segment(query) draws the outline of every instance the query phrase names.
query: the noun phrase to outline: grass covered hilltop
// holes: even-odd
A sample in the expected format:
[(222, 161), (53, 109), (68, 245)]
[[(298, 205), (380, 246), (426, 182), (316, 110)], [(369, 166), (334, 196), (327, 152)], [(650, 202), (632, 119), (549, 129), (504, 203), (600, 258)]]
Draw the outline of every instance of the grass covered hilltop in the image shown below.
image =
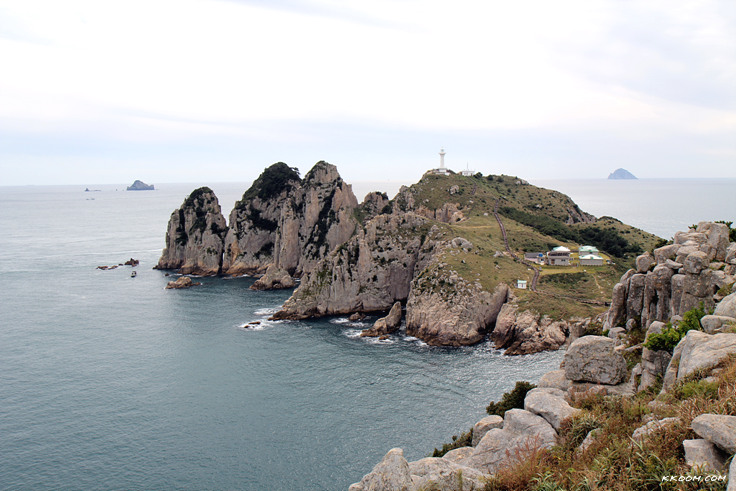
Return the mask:
[[(595, 246), (605, 260), (602, 266), (580, 266), (578, 252), (571, 253), (572, 266), (538, 266), (541, 270), (536, 293), (529, 290), (513, 290), (521, 306), (557, 320), (593, 316), (606, 310), (604, 303), (610, 300), (611, 288), (631, 265), (635, 256), (654, 247), (663, 239), (609, 217), (596, 218), (584, 212), (567, 196), (559, 192), (534, 186), (517, 177), (501, 175), (484, 175), (463, 176), (459, 174), (441, 175), (425, 174), (419, 182), (397, 195), (394, 205), (404, 210), (411, 209), (405, 197), (412, 195), (415, 209), (437, 210), (451, 202), (460, 210), (463, 218), (444, 225), (446, 235), (463, 236), (476, 246), (473, 250), (460, 252), (446, 257), (447, 264), (468, 280), (479, 279), (486, 289), (491, 290), (500, 282), (513, 285), (520, 279), (532, 284), (534, 269), (513, 259), (511, 253), (521, 258), (527, 253), (545, 253), (560, 245), (577, 252), (581, 245)], [(498, 213), (506, 230), (510, 254), (506, 250), (503, 236), (493, 212), (498, 204)]]

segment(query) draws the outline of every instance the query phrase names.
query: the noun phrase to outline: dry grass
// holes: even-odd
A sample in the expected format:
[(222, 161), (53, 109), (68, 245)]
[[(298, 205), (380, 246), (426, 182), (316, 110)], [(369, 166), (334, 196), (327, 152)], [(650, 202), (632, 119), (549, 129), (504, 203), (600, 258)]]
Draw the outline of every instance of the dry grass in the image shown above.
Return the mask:
[[(726, 490), (725, 482), (662, 482), (662, 476), (697, 475), (685, 465), (682, 441), (697, 437), (689, 427), (694, 417), (706, 413), (736, 415), (736, 357), (732, 357), (720, 367), (716, 380), (717, 391), (708, 390), (702, 391), (695, 390), (675, 391), (682, 399), (671, 395), (659, 398), (663, 403), (651, 409), (648, 403), (655, 399), (654, 390), (627, 397), (604, 396), (597, 393), (583, 393), (574, 398), (572, 405), (583, 410), (578, 416), (562, 423), (558, 445), (551, 450), (532, 452), (523, 460), (512, 456), (511, 465), (498, 472), (488, 484), (487, 490), (529, 490), (533, 491), (556, 490), (626, 491), (651, 490), (693, 490), (697, 489)], [(657, 419), (671, 416), (679, 416), (680, 422), (661, 429), (639, 443), (631, 439), (634, 430), (653, 417)], [(596, 427), (596, 439), (583, 453), (577, 448), (587, 432)]]

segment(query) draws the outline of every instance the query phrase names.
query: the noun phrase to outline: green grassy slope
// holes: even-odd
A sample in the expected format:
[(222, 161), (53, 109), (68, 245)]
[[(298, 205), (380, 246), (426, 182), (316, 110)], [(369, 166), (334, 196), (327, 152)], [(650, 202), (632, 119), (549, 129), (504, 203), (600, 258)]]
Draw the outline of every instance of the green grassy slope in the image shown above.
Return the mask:
[(468, 281), (479, 280), (485, 289), (492, 290), (501, 281), (513, 286), (517, 279), (532, 280), (534, 271), (526, 265), (515, 261), (506, 253), (501, 232), (493, 213), (497, 201), (512, 252), (523, 257), (523, 252), (545, 252), (561, 244), (575, 251), (579, 245), (595, 245), (611, 263), (600, 266), (543, 267), (537, 293), (526, 290), (513, 290), (523, 307), (561, 319), (576, 316), (591, 316), (604, 311), (613, 286), (639, 253), (653, 248), (660, 238), (609, 217), (598, 220), (586, 214), (567, 196), (559, 192), (531, 185), (519, 178), (510, 176), (464, 176), (457, 174), (445, 176), (425, 174), (420, 181), (408, 189), (414, 205), (412, 207), (406, 193), (399, 193), (393, 201), (393, 207), (404, 210), (425, 208), (430, 211), (442, 208), (445, 203), (455, 203), (465, 217), (462, 221), (444, 226), (447, 239), (462, 236), (475, 245), (471, 250), (446, 255), (445, 262)]

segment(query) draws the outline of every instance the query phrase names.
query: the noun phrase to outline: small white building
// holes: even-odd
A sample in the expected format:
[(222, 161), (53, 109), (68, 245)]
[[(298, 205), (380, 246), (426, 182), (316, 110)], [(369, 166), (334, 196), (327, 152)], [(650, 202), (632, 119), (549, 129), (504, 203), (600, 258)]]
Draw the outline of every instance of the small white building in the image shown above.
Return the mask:
[(472, 176), (476, 173), (474, 171), (469, 169), (469, 165), (466, 165), (466, 169), (460, 172), (462, 176)]
[(594, 246), (584, 245), (579, 247), (579, 251), (578, 251), (580, 256), (592, 255), (596, 255), (596, 256), (600, 254), (598, 248)]
[(517, 288), (520, 289), (527, 289), (527, 280), (517, 280), (516, 285)]
[(602, 266), (604, 263), (604, 259), (600, 256), (592, 254), (587, 254), (589, 255), (579, 256), (580, 266)]
[(570, 266), (570, 260), (571, 250), (563, 246), (558, 246), (560, 247), (556, 247), (547, 253), (547, 264), (555, 266)]

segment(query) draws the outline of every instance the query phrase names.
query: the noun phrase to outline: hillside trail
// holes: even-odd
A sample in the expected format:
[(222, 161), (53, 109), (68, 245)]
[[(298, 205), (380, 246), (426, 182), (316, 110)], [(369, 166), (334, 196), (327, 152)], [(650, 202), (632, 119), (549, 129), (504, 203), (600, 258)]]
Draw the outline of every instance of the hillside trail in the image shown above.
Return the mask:
[(516, 254), (511, 251), (508, 241), (507, 232), (498, 212), (499, 202), (498, 198), (495, 203), (493, 213), (497, 221), (502, 234), (505, 248), (507, 253), (516, 261), (526, 265), (534, 271), (534, 274), (530, 286), (530, 290), (536, 293), (537, 291), (536, 287), (538, 279), (541, 273), (541, 268), (536, 267), (529, 261), (519, 258)]

